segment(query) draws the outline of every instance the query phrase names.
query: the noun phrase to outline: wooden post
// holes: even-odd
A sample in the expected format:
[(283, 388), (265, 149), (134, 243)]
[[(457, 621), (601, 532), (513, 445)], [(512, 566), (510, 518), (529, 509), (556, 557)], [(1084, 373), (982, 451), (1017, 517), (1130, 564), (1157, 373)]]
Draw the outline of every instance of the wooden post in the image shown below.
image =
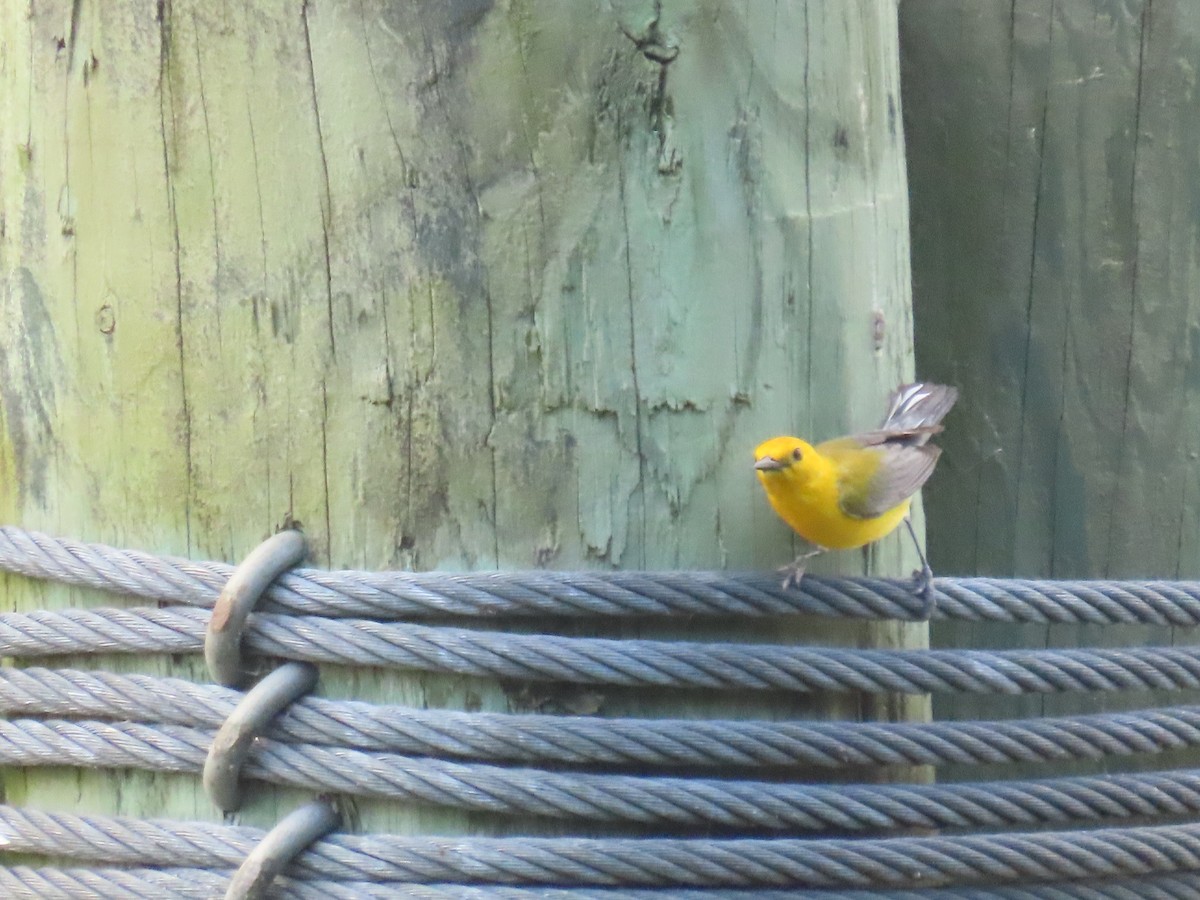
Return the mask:
[[(953, 428), (947, 432), (942, 489), (930, 497), (931, 546), (938, 571), (1036, 577), (1194, 578), (1200, 575), (1196, 460), (1200, 452), (1200, 392), (1197, 388), (1200, 279), (1195, 229), (1200, 111), (1191, 64), (1200, 51), (1200, 7), (1184, 3), (1020, 2), (1002, 5), (955, 0), (905, 0), (901, 11), (906, 129), (909, 138), (919, 359), (925, 373), (959, 383), (964, 396)], [(938, 626), (939, 645), (1018, 646), (1174, 643), (1173, 629), (963, 626)], [(1146, 695), (937, 701), (939, 717), (1056, 713), (1180, 700)]]
[[(601, 2), (211, 4), (181, 0), (164, 4), (65, 2), (7, 5), (0, 23), (2, 217), (0, 513), (8, 523), (159, 552), (236, 561), (291, 516), (302, 522), (318, 566), (435, 569), (776, 567), (792, 557), (791, 535), (770, 511), (749, 468), (755, 443), (781, 431), (824, 437), (876, 423), (888, 389), (912, 374), (906, 191), (899, 115), (896, 5)], [(325, 695), (466, 709), (902, 717), (924, 714), (921, 700), (865, 701), (587, 692), (325, 666), (319, 688)], [(215, 815), (194, 778), (37, 771), (7, 774), (8, 800), (35, 806), (197, 818)], [(919, 647), (922, 626), (775, 622), (735, 632), (760, 639)], [(440, 810), (362, 803), (363, 827), (403, 832), (513, 827)], [(823, 571), (910, 573), (915, 559), (897, 536), (869, 555), (846, 553), (823, 562)], [(112, 598), (3, 578), (7, 609), (115, 602)], [(199, 660), (104, 660), (67, 663), (140, 669), (204, 679)], [(256, 787), (244, 820), (269, 824), (300, 795)], [(728, 638), (729, 623), (691, 623), (622, 632)]]

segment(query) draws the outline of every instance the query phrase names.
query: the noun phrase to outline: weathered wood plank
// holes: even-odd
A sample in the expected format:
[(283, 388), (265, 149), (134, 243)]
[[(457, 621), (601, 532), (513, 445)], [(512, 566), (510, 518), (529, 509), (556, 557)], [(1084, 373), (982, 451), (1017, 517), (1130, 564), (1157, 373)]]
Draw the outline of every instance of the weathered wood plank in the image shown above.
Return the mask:
[[(931, 543), (936, 566), (944, 572), (1067, 577), (1196, 577), (1196, 445), (1200, 416), (1195, 378), (1200, 248), (1196, 241), (1198, 104), (1193, 63), (1200, 48), (1200, 8), (1183, 3), (905, 0), (901, 8), (905, 117), (909, 146), (918, 357), (922, 372), (960, 384), (965, 399), (943, 442), (947, 449), (939, 490), (930, 497)], [(1181, 638), (1168, 629), (1009, 628), (959, 625), (935, 628), (937, 644), (978, 646), (1168, 643)], [(1029, 715), (1153, 702), (1187, 702), (1174, 695), (994, 702), (938, 700), (937, 713), (969, 718), (1008, 712)]]

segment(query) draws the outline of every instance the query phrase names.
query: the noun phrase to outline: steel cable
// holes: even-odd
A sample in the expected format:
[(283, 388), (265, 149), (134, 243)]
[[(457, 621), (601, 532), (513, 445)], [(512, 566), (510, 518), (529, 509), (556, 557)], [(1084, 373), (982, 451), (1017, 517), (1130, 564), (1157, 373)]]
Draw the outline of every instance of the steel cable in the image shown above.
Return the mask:
[[(475, 887), (464, 884), (426, 884), (279, 880), (267, 897), (291, 900), (1193, 900), (1200, 892), (1200, 876), (1188, 874), (1027, 886), (947, 888), (904, 890), (715, 889), (643, 888), (519, 888), (497, 886)], [(163, 900), (208, 900), (221, 894), (232, 872), (180, 869), (53, 869), (18, 866), (0, 869), (0, 890), (8, 900)]]
[[(1200, 815), (1200, 771), (926, 785), (820, 785), (644, 774), (646, 766), (817, 766), (1025, 762), (1155, 753), (1200, 744), (1200, 707), (1005, 722), (883, 723), (688, 722), (456, 713), (306, 698), (286, 712), (252, 751), (245, 776), (313, 790), (394, 798), (476, 811), (735, 833), (1037, 828), (1131, 821), (1169, 822)], [(368, 573), (300, 569), (276, 579), (243, 639), (247, 650), (270, 657), (532, 681), (747, 690), (998, 694), (1200, 688), (1200, 647), (914, 651), (567, 637), (424, 625), (394, 619), (533, 617), (772, 616), (806, 613), (856, 618), (912, 619), (926, 606), (905, 580), (806, 578), (800, 590), (783, 591), (774, 575), (683, 572)], [(1200, 825), (1157, 824), (1087, 831), (842, 839), (524, 839), (337, 837), (322, 841), (291, 868), (280, 895), (303, 897), (484, 897), (631, 900), (663, 895), (695, 898), (866, 896), (971, 898), (1192, 897), (1200, 890)], [(0, 723), (0, 764), (76, 766), (198, 773), (214, 731), (241, 695), (213, 686), (136, 676), (12, 669), (0, 673), (0, 710), (8, 714), (85, 717), (83, 721), (21, 719)], [(0, 656), (24, 658), (103, 652), (195, 653), (201, 649), (208, 611), (233, 568), (57, 539), (14, 528), (0, 528), (0, 569), (182, 605), (177, 607), (0, 614)], [(181, 822), (177, 841), (151, 822), (113, 834), (111, 820), (72, 819), (0, 808), (0, 831), (13, 851), (73, 858), (122, 869), (0, 868), (3, 896), (205, 897), (221, 887), (262, 834)], [(938, 578), (935, 616), (976, 621), (1200, 625), (1200, 584), (1189, 582), (1053, 582)], [(638, 766), (639, 775), (496, 765)]]
[[(492, 618), (502, 616), (756, 616), (804, 613), (850, 618), (911, 619), (921, 616), (926, 601), (912, 593), (912, 581), (902, 579), (806, 577), (799, 589), (783, 590), (774, 573), (676, 572), (557, 572), (427, 573), (336, 571), (298, 568), (280, 578), (267, 592), (265, 609), (307, 615), (387, 619), (456, 616)], [(1200, 582), (1059, 581), (975, 578), (939, 578), (935, 580), (935, 618), (1004, 622), (1195, 626), (1200, 623)], [(211, 606), (234, 567), (226, 563), (194, 561), (86, 543), (7, 526), (0, 528), (0, 570), (170, 603)]]
[[(1122, 649), (892, 650), (570, 637), (485, 631), (364, 620), (257, 614), (250, 619), (246, 647), (269, 656), (320, 663), (387, 667), (508, 679), (639, 686), (801, 691), (848, 691), (912, 693), (944, 692), (1006, 694), (1200, 688), (1200, 646), (1142, 647)], [(0, 656), (27, 658), (95, 652), (183, 653), (200, 651), (208, 612), (199, 608), (153, 608), (45, 611), (0, 614)]]
[[(1060, 832), (852, 839), (760, 839), (496, 838), (333, 834), (300, 855), (286, 873), (293, 882), (426, 885), (555, 887), (567, 884), (581, 888), (739, 889), (912, 890), (951, 886), (961, 890), (971, 885), (1011, 886), (1009, 897), (1021, 896), (1025, 880), (1047, 882), (1069, 890), (1080, 880), (1091, 886), (1133, 878), (1195, 886), (1200, 883), (1200, 824)], [(259, 829), (199, 822), (154, 821), (41, 813), (0, 806), (0, 831), (14, 851), (114, 866), (226, 871), (265, 834)]]
[[(641, 719), (458, 712), (311, 698), (301, 699), (276, 720), (267, 736), (280, 741), (429, 756), (446, 756), (486, 761), (657, 766), (815, 766), (989, 764), (1045, 762), (1160, 753), (1200, 745), (1200, 707), (1178, 707), (1040, 719), (950, 722), (796, 722)], [(159, 677), (66, 670), (4, 668), (0, 670), (0, 712), (6, 715), (102, 718), (212, 728), (221, 726), (242, 694), (220, 686)]]
[[(1069, 778), (933, 784), (827, 785), (610, 774), (508, 767), (260, 740), (250, 754), (242, 774), (267, 782), (318, 791), (387, 798), (476, 811), (594, 822), (772, 831), (889, 830), (900, 828), (991, 828), (1159, 817), (1173, 818), (1200, 814), (1200, 769)], [(0, 723), (0, 765), (123, 768), (192, 774), (201, 771), (213, 730), (119, 723), (17, 720)]]

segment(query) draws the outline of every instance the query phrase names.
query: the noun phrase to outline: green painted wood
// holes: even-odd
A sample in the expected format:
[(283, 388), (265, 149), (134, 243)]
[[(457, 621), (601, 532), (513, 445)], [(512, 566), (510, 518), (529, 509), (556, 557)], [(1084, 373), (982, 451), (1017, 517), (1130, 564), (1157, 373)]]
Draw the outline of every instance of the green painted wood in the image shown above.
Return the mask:
[[(378, 569), (772, 567), (791, 559), (792, 539), (762, 498), (749, 463), (757, 441), (790, 430), (822, 438), (875, 423), (889, 388), (913, 372), (905, 186), (895, 4), (449, 3), (165, 4), (161, 22), (145, 4), (80, 2), (9, 4), (0, 19), (2, 228), (0, 512), (6, 522), (145, 550), (235, 561), (291, 517), (303, 523), (316, 565)], [(925, 715), (925, 703), (589, 691), (324, 667), (319, 688), (325, 695), (450, 707), (584, 712), (898, 717)], [(5, 773), (8, 800), (46, 808), (212, 818), (197, 779), (39, 771)], [(773, 622), (734, 629), (726, 623), (627, 627), (619, 633), (923, 646), (923, 627)], [(517, 824), (393, 804), (359, 803), (356, 825), (395, 832), (505, 829)], [(6, 609), (113, 603), (114, 599), (8, 578), (0, 580)], [(910, 572), (914, 557), (897, 536), (869, 555), (845, 554), (821, 562), (820, 570)], [(65, 661), (204, 678), (198, 659)], [(257, 787), (240, 818), (269, 824), (299, 796)]]
[[(1200, 251), (1196, 240), (1200, 123), (1194, 64), (1200, 49), (1200, 6), (1175, 2), (905, 0), (901, 7), (905, 123), (909, 150), (918, 359), (924, 373), (960, 384), (964, 396), (946, 434), (941, 489), (930, 496), (930, 544), (935, 566), (943, 572), (1033, 576), (1194, 578), (1198, 576), (1197, 466), (1199, 434)], [(1170, 643), (1194, 638), (1165, 628), (1102, 629), (945, 625), (934, 629), (938, 646), (1018, 646)], [(937, 715), (1049, 714), (1159, 702), (1195, 702), (1195, 697), (1162, 694), (1083, 699), (935, 701)]]

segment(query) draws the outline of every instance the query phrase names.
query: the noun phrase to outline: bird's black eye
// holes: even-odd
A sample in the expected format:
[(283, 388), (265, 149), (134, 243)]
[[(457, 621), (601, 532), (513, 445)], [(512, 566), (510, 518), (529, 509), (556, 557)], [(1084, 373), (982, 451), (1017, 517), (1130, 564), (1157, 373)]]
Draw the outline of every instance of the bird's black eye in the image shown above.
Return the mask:
[(793, 460), (798, 462), (802, 457), (802, 450), (798, 447), (793, 450), (791, 455)]

